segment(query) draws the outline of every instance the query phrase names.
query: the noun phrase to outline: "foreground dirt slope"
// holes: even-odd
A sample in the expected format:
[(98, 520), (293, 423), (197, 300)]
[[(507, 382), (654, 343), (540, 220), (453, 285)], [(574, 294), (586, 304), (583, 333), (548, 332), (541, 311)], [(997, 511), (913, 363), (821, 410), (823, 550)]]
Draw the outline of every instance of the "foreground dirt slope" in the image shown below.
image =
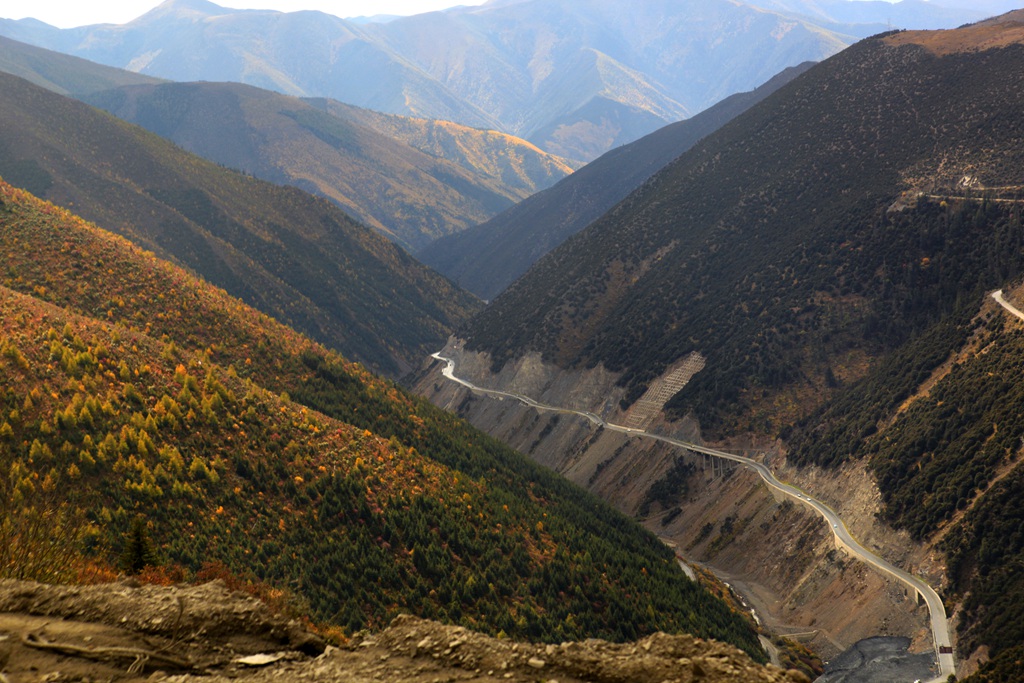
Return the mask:
[(358, 637), (342, 649), (330, 647), (295, 621), (275, 615), (262, 603), (242, 594), (229, 591), (220, 581), (192, 587), (143, 586), (130, 582), (84, 587), (55, 586), (9, 580), (0, 582), (0, 677), (14, 683), (41, 681), (247, 681), (284, 680), (359, 683), (366, 681), (487, 681), (559, 681), (563, 683), (761, 682), (788, 683), (808, 680), (801, 674), (757, 665), (735, 647), (690, 637), (656, 634), (635, 643), (613, 644), (597, 640), (544, 646), (497, 640), (463, 629), (407, 616), (398, 617), (385, 632)]

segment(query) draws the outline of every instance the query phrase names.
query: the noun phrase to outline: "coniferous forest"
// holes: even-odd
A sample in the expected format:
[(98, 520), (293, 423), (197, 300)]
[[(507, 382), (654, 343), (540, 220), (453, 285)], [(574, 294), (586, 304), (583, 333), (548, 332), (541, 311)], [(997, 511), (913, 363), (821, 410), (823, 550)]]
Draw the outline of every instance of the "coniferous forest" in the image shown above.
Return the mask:
[[(386, 625), (394, 614), (410, 612), (492, 633), (551, 642), (597, 636), (620, 640), (659, 630), (692, 632), (735, 642), (756, 657), (763, 657), (750, 624), (681, 574), (669, 549), (611, 508), (427, 402), (339, 357), (158, 258), (5, 184), (0, 195), (0, 232), (7, 250), (2, 278), (0, 432), (7, 537), (28, 547), (1, 543), (0, 568), (9, 575), (66, 579), (154, 561), (176, 576), (203, 576), (220, 567), (246, 581), (284, 591), (316, 621), (348, 632)], [(57, 576), (24, 566), (23, 554), (36, 551), (43, 540), (29, 533), (44, 521), (82, 549), (78, 556), (64, 556)]]

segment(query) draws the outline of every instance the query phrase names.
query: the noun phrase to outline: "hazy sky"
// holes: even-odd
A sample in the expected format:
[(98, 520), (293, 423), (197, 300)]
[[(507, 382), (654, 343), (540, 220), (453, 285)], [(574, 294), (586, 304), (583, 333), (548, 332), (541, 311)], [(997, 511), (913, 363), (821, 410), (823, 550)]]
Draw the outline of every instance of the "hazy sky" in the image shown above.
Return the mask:
[[(99, 23), (125, 23), (143, 14), (159, 4), (163, 0), (100, 0), (92, 2), (81, 0), (0, 0), (0, 18), (16, 19), (31, 17), (62, 28)], [(389, 14), (409, 15), (442, 9), (456, 5), (481, 5), (485, 0), (211, 0), (216, 4), (227, 7), (292, 11), (313, 9), (344, 17)]]

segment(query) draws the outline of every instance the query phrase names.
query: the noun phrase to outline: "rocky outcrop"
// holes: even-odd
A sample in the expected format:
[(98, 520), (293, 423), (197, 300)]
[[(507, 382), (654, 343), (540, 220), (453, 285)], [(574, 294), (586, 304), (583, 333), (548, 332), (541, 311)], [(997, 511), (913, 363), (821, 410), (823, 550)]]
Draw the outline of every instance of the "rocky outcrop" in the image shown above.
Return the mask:
[(406, 615), (396, 618), (384, 632), (359, 635), (341, 647), (326, 647), (321, 639), (295, 622), (270, 611), (264, 604), (215, 582), (201, 586), (172, 587), (144, 586), (128, 582), (96, 586), (54, 586), (20, 581), (0, 581), (0, 677), (16, 681), (115, 680), (219, 683), (223, 681), (314, 681), (326, 683), (461, 681), (483, 683), (545, 681), (568, 683), (790, 683), (808, 680), (801, 673), (757, 664), (733, 646), (684, 635), (655, 634), (634, 643), (616, 644), (598, 640), (547, 645), (512, 642)]

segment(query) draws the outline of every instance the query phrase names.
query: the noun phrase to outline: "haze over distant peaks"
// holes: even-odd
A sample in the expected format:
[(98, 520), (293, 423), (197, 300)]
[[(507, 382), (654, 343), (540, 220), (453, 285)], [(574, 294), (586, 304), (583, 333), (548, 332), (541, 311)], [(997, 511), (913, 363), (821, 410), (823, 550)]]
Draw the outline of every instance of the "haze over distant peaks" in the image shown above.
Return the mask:
[(0, 37), (0, 70), (26, 79), (40, 86), (61, 94), (77, 97), (90, 93), (126, 85), (151, 84), (161, 83), (162, 79), (102, 65), (79, 58), (36, 47), (16, 40)]
[(326, 97), (378, 111), (452, 121), (518, 135), (559, 156), (586, 160), (698, 111), (732, 93), (752, 89), (786, 67), (804, 61), (822, 59), (849, 44), (849, 37), (823, 29), (807, 21), (724, 0), (652, 0), (632, 7), (608, 0), (528, 0), (451, 9), (382, 22), (360, 23), (317, 12), (282, 12), (226, 9), (202, 0), (170, 0), (124, 26), (101, 25), (62, 30), (28, 21), (0, 21), (0, 34), (121, 68), (180, 81), (237, 81), (294, 95)]
[[(203, 157), (274, 182), (293, 185), (331, 199), (351, 215), (412, 251), (439, 237), (475, 225), (570, 173), (573, 168), (519, 139), (466, 127), (429, 122), (448, 131), (450, 142), (445, 148), (422, 151), (416, 145), (360, 122), (356, 113), (343, 117), (299, 99), (240, 84), (222, 83), (170, 83), (158, 85), (126, 87), (88, 95), (83, 100), (161, 135)], [(449, 155), (449, 148), (463, 153)]]

